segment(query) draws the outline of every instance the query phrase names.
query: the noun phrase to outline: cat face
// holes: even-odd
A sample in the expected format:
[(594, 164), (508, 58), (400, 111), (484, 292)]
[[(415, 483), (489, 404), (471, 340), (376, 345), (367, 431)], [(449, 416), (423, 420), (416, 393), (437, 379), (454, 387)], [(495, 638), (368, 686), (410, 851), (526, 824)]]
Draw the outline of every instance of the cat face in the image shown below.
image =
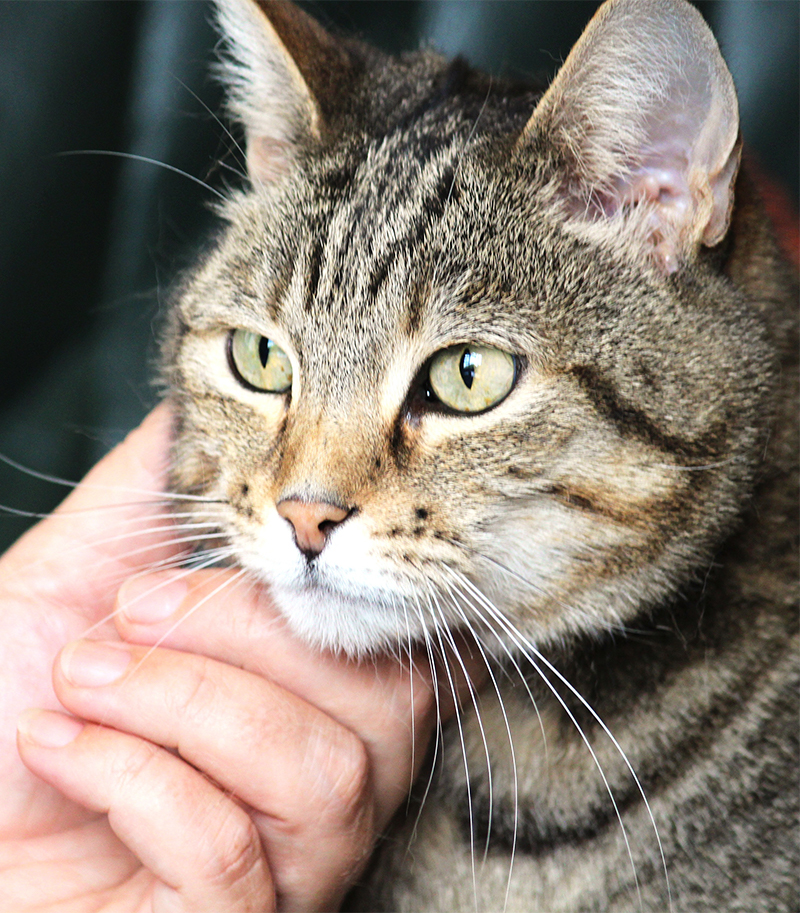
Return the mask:
[[(228, 228), (177, 297), (165, 359), (178, 417), (173, 476), (176, 489), (210, 499), (199, 508), (239, 563), (267, 585), (294, 629), (313, 643), (358, 654), (426, 639), (439, 647), (451, 629), (470, 626), (492, 651), (521, 637), (542, 641), (623, 624), (643, 603), (676, 589), (726, 528), (749, 477), (769, 363), (756, 325), (732, 290), (704, 264), (702, 245), (727, 217), (732, 176), (727, 120), (720, 143), (728, 149), (700, 155), (722, 161), (706, 195), (688, 193), (697, 169), (681, 176), (640, 156), (634, 167), (591, 184), (565, 152), (566, 126), (557, 122), (554, 90), (580, 113), (579, 81), (590, 77), (574, 61), (602, 53), (612, 15), (600, 14), (543, 100), (525, 87), (505, 86), (428, 53), (395, 62), (353, 44), (337, 45), (301, 13), (232, 2), (221, 7), (234, 55), (233, 96), (247, 125), (251, 189), (233, 195), (223, 210)], [(326, 81), (292, 41), (299, 28), (341, 79)], [(292, 113), (282, 118), (258, 91), (270, 77)], [(656, 171), (670, 187), (652, 186)], [(636, 4), (613, 4), (627, 15)]]

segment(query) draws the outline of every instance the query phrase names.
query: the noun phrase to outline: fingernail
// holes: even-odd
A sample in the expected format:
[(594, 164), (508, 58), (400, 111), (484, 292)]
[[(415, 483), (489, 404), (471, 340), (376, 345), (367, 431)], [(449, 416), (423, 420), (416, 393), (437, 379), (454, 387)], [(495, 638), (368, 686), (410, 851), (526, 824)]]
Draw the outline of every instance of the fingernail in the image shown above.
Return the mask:
[(162, 622), (171, 616), (178, 608), (188, 593), (188, 583), (182, 578), (175, 579), (171, 574), (152, 574), (132, 579), (123, 584), (118, 595), (118, 603), (127, 620), (135, 624), (153, 624)]
[(60, 660), (62, 670), (66, 678), (74, 685), (80, 687), (94, 687), (110, 684), (119, 678), (128, 666), (131, 658), (131, 652), (121, 644), (102, 643), (90, 641), (77, 641), (70, 644), (63, 650)]
[(25, 710), (20, 716), (17, 725), (19, 734), (24, 738), (46, 748), (61, 748), (73, 741), (83, 729), (85, 724), (81, 721), (53, 711), (39, 710)]

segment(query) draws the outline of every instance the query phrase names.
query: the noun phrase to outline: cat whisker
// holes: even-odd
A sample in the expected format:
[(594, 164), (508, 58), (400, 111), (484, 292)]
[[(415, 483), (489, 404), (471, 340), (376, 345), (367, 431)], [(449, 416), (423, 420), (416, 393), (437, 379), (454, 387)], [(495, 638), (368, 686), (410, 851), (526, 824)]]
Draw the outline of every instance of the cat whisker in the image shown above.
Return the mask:
[[(460, 707), (456, 698), (457, 692), (456, 684), (447, 654), (443, 637), (443, 631), (451, 635), (439, 602), (436, 588), (430, 587), (431, 606), (434, 623), (434, 632), (437, 638), (443, 667), (447, 678), (448, 685), (454, 698), (455, 717), (464, 765), (465, 786), (466, 792), (469, 823), (469, 837), (471, 852), (471, 870), (476, 912), (478, 907), (477, 876), (474, 851), (475, 841), (475, 825), (473, 813), (472, 787), (469, 774), (469, 764), (466, 746), (466, 740)], [(476, 701), (472, 687), (470, 682), (470, 690), (474, 701)], [(454, 646), (454, 652), (457, 657), (458, 653)], [(438, 624), (441, 618), (443, 625)], [(478, 713), (476, 702), (475, 708)]]
[[(489, 799), (489, 807), (488, 818), (490, 823), (487, 832), (484, 848), (483, 860), (487, 858), (490, 842), (494, 792), (491, 758), (487, 739), (477, 700), (476, 693), (459, 652), (449, 626), (445, 625), (445, 629), (457, 659), (467, 680), (470, 694), (476, 716), (485, 755), (487, 768), (487, 787)], [(458, 614), (465, 622), (467, 628), (472, 634), (472, 629), (467, 618), (464, 614), (452, 589), (447, 587), (451, 603)], [(479, 640), (475, 641), (488, 670), (496, 691), (497, 691), (497, 684)]]
[[(127, 579), (135, 579), (157, 570), (166, 570), (174, 568), (184, 571), (172, 579), (182, 579), (198, 570), (210, 568), (217, 564), (221, 557), (231, 557), (232, 549), (224, 549), (210, 550), (202, 555), (197, 555), (197, 561), (187, 565), (187, 558), (184, 554), (181, 559), (172, 559), (169, 563), (165, 562), (161, 563), (156, 567), (149, 568)], [(92, 634), (114, 618), (121, 609), (116, 608), (84, 631), (82, 637)], [(157, 591), (168, 582), (165, 581), (156, 585), (136, 599), (137, 600)]]
[[(418, 825), (433, 784), (437, 762), (442, 745), (442, 733), (443, 725), (439, 695), (439, 683), (435, 650), (429, 631), (429, 627), (425, 622), (424, 612), (420, 604), (418, 595), (414, 593), (415, 610), (420, 622), (424, 645), (431, 673), (431, 680), (435, 702), (436, 720), (434, 743), (426, 784), (420, 799), (418, 811), (411, 831), (412, 835), (412, 842), (416, 835)], [(430, 608), (430, 595), (426, 594)], [(406, 850), (410, 851), (411, 843)]]
[[(140, 506), (145, 503), (160, 504), (168, 506), (176, 502), (207, 504), (215, 505), (228, 503), (225, 499), (211, 498), (202, 496), (165, 491), (139, 489), (123, 486), (100, 485), (92, 483), (80, 482), (79, 487), (90, 490), (115, 493), (122, 492), (146, 496), (144, 501), (118, 502), (106, 506), (110, 509)], [(93, 510), (97, 508), (81, 508), (74, 511), (83, 510)]]
[[(147, 506), (157, 507), (164, 511), (169, 510), (173, 516), (198, 515), (203, 510), (202, 505), (214, 506), (229, 503), (224, 499), (200, 499), (189, 496), (175, 496), (159, 492), (158, 496), (150, 497), (142, 500), (118, 502), (90, 507), (60, 509), (54, 516), (73, 516), (85, 513), (106, 512), (117, 510), (132, 510)], [(173, 507), (176, 503), (182, 506), (199, 505), (190, 509), (195, 513), (174, 514)], [(186, 505), (181, 504), (179, 500), (184, 500)]]
[[(141, 489), (128, 486), (108, 485), (100, 485), (93, 483), (69, 480), (62, 477), (32, 469), (0, 452), (0, 462), (29, 477), (52, 484), (72, 489), (79, 488), (107, 492), (124, 492), (144, 496), (144, 501), (121, 502), (99, 505), (95, 507), (60, 510), (57, 515), (65, 515), (102, 510), (112, 510), (140, 506), (144, 503), (170, 503), (176, 501), (198, 502), (210, 504), (228, 503), (223, 499), (217, 499), (201, 496), (168, 491), (161, 489)], [(16, 512), (15, 508), (0, 508)], [(42, 516), (33, 514), (33, 517)], [(52, 516), (57, 514), (46, 514)]]
[[(180, 545), (194, 545), (200, 542), (205, 541), (219, 539), (220, 535), (216, 529), (211, 532), (202, 534), (195, 533), (168, 540), (166, 544), (172, 547)], [(156, 544), (149, 544), (119, 555), (113, 558), (103, 559), (103, 561), (120, 560), (118, 559), (127, 560), (137, 556), (151, 549), (158, 547), (162, 543)], [(150, 535), (159, 530), (150, 530)], [(135, 535), (144, 535), (142, 532)], [(127, 538), (124, 536), (117, 538)]]
[[(200, 521), (192, 523), (183, 521), (175, 522), (168, 522), (172, 519), (166, 513), (161, 519), (166, 522), (153, 524), (151, 518), (148, 526), (142, 529), (134, 529), (118, 533), (112, 536), (106, 536), (81, 543), (82, 546), (94, 548), (112, 544), (127, 539), (152, 535), (163, 535), (167, 533), (174, 532), (185, 536), (195, 530), (207, 530), (214, 531), (218, 524), (212, 521)], [(168, 544), (176, 544), (185, 540), (183, 539), (171, 539)]]
[(8, 505), (0, 504), (0, 514), (34, 520), (40, 520), (49, 518), (52, 514), (25, 510)]
[(238, 168), (231, 165), (223, 161), (219, 161), (216, 163), (218, 168), (228, 171), (240, 179), (245, 180), (249, 179), (247, 174)]
[[(448, 539), (451, 544), (477, 558), (485, 561), (534, 592), (534, 593), (552, 598), (551, 594), (547, 590), (492, 556), (456, 540)], [(554, 600), (555, 604), (570, 614), (576, 615), (584, 620), (590, 628), (597, 626), (599, 619), (589, 614), (577, 607), (559, 600)], [(604, 629), (611, 634), (617, 633), (625, 636), (636, 631), (610, 619), (602, 619)]]
[(246, 160), (246, 153), (244, 149), (224, 122), (209, 106), (202, 98), (189, 87), (186, 83), (176, 76), (173, 76), (180, 86), (199, 103), (212, 118), (230, 140), (239, 158), (237, 163), (240, 167), (239, 171), (221, 161), (215, 163), (221, 167), (227, 167), (239, 177), (245, 180), (248, 180)]
[[(233, 588), (243, 581), (247, 579), (248, 571), (241, 567), (233, 576), (225, 578), (222, 583), (209, 592), (200, 600), (192, 606), (191, 611), (174, 622), (164, 633), (142, 659), (146, 659), (147, 655), (163, 643), (183, 622), (189, 615), (194, 613), (226, 588)], [(227, 568), (219, 570), (219, 575), (227, 574)]]
[[(222, 546), (214, 548), (203, 548), (202, 550), (186, 549), (157, 561), (152, 561), (145, 567), (132, 575), (123, 569), (118, 578), (118, 585), (129, 579), (134, 579), (157, 572), (184, 569), (188, 572), (199, 570), (225, 562), (236, 556), (231, 546)], [(109, 584), (113, 587), (113, 583)]]
[[(71, 555), (77, 555), (89, 550), (103, 548), (125, 540), (157, 535), (163, 536), (173, 531), (182, 534), (188, 525), (181, 523), (165, 523), (155, 526), (150, 525), (144, 529), (127, 531), (111, 536), (105, 535), (82, 541), (60, 549), (59, 555), (62, 559)], [(206, 534), (194, 533), (190, 536), (182, 536), (163, 543), (154, 542), (111, 556), (96, 559), (94, 563), (96, 569), (107, 564), (119, 561), (123, 562), (152, 549), (179, 544), (199, 542), (204, 540), (218, 538), (214, 523), (204, 522), (187, 527), (198, 530), (206, 529), (212, 531)], [(30, 572), (52, 560), (45, 555), (20, 566), (14, 566), (8, 573), (16, 577), (21, 571)], [(162, 519), (168, 520), (170, 516), (165, 514)], [(8, 578), (6, 573), (0, 580)], [(135, 518), (131, 518), (128, 522), (134, 522)]]
[[(514, 655), (502, 637), (498, 635), (493, 624), (488, 624), (489, 629), (496, 639), (498, 644), (521, 680), (538, 719), (546, 758), (548, 751), (548, 742), (545, 727), (536, 701), (531, 691), (525, 676)], [(445, 570), (449, 571), (481, 604), (486, 605), (488, 611), (493, 613), (499, 610), (487, 598), (479, 588), (472, 583), (467, 576), (453, 568), (444, 566)], [(477, 616), (486, 624), (489, 620), (475, 605), (473, 601), (464, 594)], [(476, 636), (476, 640), (480, 643), (480, 638)]]
[(201, 179), (177, 167), (146, 156), (133, 153), (111, 150), (104, 150), (84, 149), (82, 150), (70, 150), (54, 153), (54, 157), (63, 157), (93, 155), (116, 157), (153, 165), (182, 176), (200, 186), (220, 199), (226, 201), (225, 195)]
[[(504, 909), (507, 907), (510, 891), (517, 846), (519, 819), (519, 787), (517, 761), (512, 731), (497, 679), (495, 675), (490, 661), (476, 632), (473, 637), (485, 664), (500, 707), (509, 746), (513, 783), (514, 811), (514, 822), (511, 852), (504, 905)], [(510, 650), (505, 649), (524, 684), (536, 712), (544, 738), (545, 750), (547, 745), (544, 728), (538, 708), (522, 673)], [(491, 832), (493, 799), (491, 787), (491, 772), (490, 770), (488, 823), (484, 857), (488, 854)], [(472, 633), (473, 627), (462, 607), (458, 605), (457, 607), (467, 629)], [(443, 569), (451, 571), (456, 575), (456, 582), (459, 583), (462, 575), (445, 565)], [(464, 592), (459, 589), (458, 594), (469, 603), (471, 603)], [(480, 619), (481, 614), (477, 613)]]
[[(547, 667), (570, 691), (592, 716), (610, 740), (628, 769), (643, 800), (652, 824), (658, 845), (667, 886), (670, 911), (672, 906), (666, 862), (657, 826), (648, 801), (640, 782), (627, 756), (603, 720), (580, 693), (543, 655), (536, 647), (514, 629), (498, 609), (492, 609), (491, 614), (530, 664), (553, 695), (575, 728), (588, 751), (602, 780), (611, 802), (619, 824), (630, 862), (640, 908), (644, 909), (637, 871), (629, 839), (617, 801), (594, 749), (580, 724), (566, 702), (541, 668), (539, 661)], [(485, 604), (488, 611), (491, 603), (487, 600)]]
[(241, 568), (233, 577), (229, 577), (195, 604), (187, 614), (182, 616), (174, 622), (170, 628), (162, 634), (154, 644), (150, 646), (140, 658), (126, 673), (122, 686), (142, 667), (147, 660), (184, 621), (225, 588), (236, 586), (248, 572)]
[[(406, 601), (402, 599), (401, 604), (404, 616), (407, 635), (407, 647), (409, 662), (410, 707), (414, 709), (414, 685), (413, 668), (414, 664), (413, 651), (413, 641), (410, 622), (408, 614), (408, 607)], [(408, 791), (408, 799), (410, 800), (411, 791), (414, 781), (414, 773), (416, 766), (416, 736), (415, 715), (412, 711), (411, 718), (411, 764), (410, 779)]]
[[(146, 505), (158, 505), (156, 501), (142, 501), (100, 505), (91, 508), (61, 509), (50, 512), (36, 512), (24, 510), (7, 505), (0, 504), (0, 513), (32, 519), (52, 519), (57, 521), (62, 518), (72, 518), (82, 515), (90, 515), (94, 513), (109, 513), (113, 511), (125, 511)], [(129, 517), (125, 517), (112, 521), (119, 524), (152, 521), (161, 518), (168, 519), (193, 518), (197, 519), (205, 515), (211, 517), (217, 515), (209, 511), (204, 513), (197, 508), (189, 512), (175, 512), (171, 510), (167, 513), (169, 505), (163, 505), (159, 512), (150, 514), (139, 514)]]
[(80, 483), (76, 481), (67, 480), (60, 477), (35, 470), (16, 461), (4, 454), (0, 453), (0, 462), (19, 472), (32, 478), (70, 488), (76, 488)]
[[(480, 594), (481, 602), (505, 629), (525, 657), (557, 697), (565, 710), (567, 709), (528, 651), (532, 651), (536, 658), (544, 664), (568, 689), (585, 708), (595, 720), (609, 739), (630, 773), (647, 811), (657, 842), (666, 884), (669, 908), (672, 909), (669, 876), (664, 852), (658, 828), (648, 800), (640, 781), (629, 759), (612, 732), (590, 704), (566, 678), (527, 638), (523, 638), (508, 622), (502, 614), (466, 576), (465, 581), (476, 594)], [(578, 727), (584, 742), (590, 747), (583, 734), (582, 730)]]
[[(651, 807), (641, 783), (626, 754), (611, 731), (599, 715), (583, 696), (544, 655), (539, 652), (532, 644), (528, 643), (529, 648), (533, 651), (539, 660), (558, 678), (586, 709), (595, 720), (612, 743), (631, 775), (647, 811), (657, 842), (667, 891), (668, 909), (672, 911), (672, 897), (668, 869), (660, 834)], [(539, 674), (542, 674), (538, 667), (534, 666)], [(637, 879), (637, 890), (639, 888)]]

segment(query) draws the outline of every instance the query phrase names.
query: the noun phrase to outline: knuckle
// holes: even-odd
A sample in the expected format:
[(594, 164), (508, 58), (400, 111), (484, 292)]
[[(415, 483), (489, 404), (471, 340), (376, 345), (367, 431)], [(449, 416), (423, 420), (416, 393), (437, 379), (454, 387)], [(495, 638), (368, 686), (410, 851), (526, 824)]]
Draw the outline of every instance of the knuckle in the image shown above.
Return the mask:
[(137, 739), (130, 749), (112, 765), (112, 773), (115, 790), (118, 795), (127, 795), (134, 791), (140, 782), (149, 780), (152, 766), (158, 761), (161, 753), (159, 746), (146, 741)]
[(172, 705), (171, 709), (176, 719), (193, 722), (201, 721), (207, 716), (209, 709), (215, 707), (215, 694), (217, 689), (215, 679), (210, 673), (210, 662), (204, 657), (194, 656), (186, 666), (184, 673), (186, 677), (183, 688), (175, 689), (170, 698)]
[(328, 814), (339, 820), (346, 825), (362, 818), (372, 790), (372, 779), (370, 759), (365, 745), (359, 738), (348, 730), (341, 729), (331, 745), (324, 763), (326, 773), (324, 798)]
[(253, 880), (254, 876), (263, 876), (266, 864), (258, 831), (250, 816), (236, 805), (222, 822), (214, 834), (202, 861), (202, 877), (205, 882), (216, 888), (229, 888), (237, 884)]

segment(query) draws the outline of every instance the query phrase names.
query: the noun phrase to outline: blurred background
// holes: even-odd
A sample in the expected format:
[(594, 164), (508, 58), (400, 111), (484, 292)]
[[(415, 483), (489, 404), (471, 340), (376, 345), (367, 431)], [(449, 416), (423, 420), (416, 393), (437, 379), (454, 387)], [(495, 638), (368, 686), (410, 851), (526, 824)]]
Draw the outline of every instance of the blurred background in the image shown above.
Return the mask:
[[(194, 0), (41, 0), (37, 2), (0, 1), (0, 454), (38, 472), (75, 480), (141, 419), (156, 398), (151, 379), (159, 312), (175, 275), (192, 261), (193, 250), (213, 233), (214, 221), (206, 207), (215, 197), (202, 184), (220, 188), (233, 183), (231, 142), (219, 120), (222, 91), (207, 73), (215, 42), (208, 4)], [(321, 0), (301, 4), (331, 29), (360, 36), (392, 52), (427, 44), (500, 74), (550, 79), (599, 3), (574, 0), (437, 0)], [(776, 183), (796, 210), (798, 198), (798, 161), (800, 4), (794, 0), (711, 0), (695, 3), (715, 32), (739, 92), (743, 134), (765, 175)], [(0, 463), (0, 505), (30, 512), (47, 512), (65, 495), (63, 488)], [(0, 551), (21, 533), (30, 520), (0, 512)], [(136, 159), (94, 152), (127, 153)]]

